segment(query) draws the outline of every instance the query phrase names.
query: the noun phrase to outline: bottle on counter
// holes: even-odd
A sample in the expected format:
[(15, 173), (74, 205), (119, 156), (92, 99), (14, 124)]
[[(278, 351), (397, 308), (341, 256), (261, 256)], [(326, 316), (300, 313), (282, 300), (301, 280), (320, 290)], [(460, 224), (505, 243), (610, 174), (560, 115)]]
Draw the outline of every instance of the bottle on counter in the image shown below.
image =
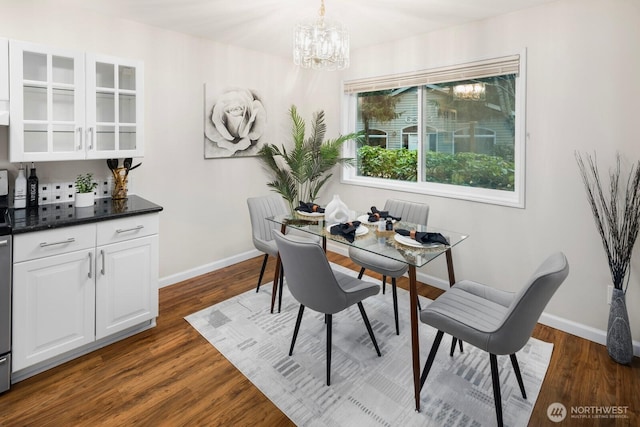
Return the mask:
[(37, 207), (39, 200), (39, 191), (38, 178), (36, 174), (36, 169), (34, 163), (32, 163), (32, 167), (31, 169), (29, 178), (27, 180), (27, 207)]
[(23, 165), (21, 163), (18, 175), (15, 181), (14, 194), (14, 208), (21, 209), (26, 207), (27, 195), (27, 179), (26, 179)]

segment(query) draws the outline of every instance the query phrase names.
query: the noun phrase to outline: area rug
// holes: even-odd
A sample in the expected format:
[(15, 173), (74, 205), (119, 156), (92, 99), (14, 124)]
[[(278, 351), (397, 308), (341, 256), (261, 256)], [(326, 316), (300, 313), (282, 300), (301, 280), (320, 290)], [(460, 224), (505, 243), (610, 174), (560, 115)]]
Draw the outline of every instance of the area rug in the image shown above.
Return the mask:
[[(306, 309), (293, 354), (288, 354), (299, 305), (285, 288), (281, 313), (270, 314), (271, 284), (262, 285), (259, 294), (252, 290), (190, 315), (184, 318), (235, 366), (298, 426), (471, 426), (496, 425), (496, 419), (488, 354), (469, 345), (464, 346), (464, 353), (456, 351), (453, 357), (448, 356), (452, 338), (445, 335), (431, 371), (421, 393), (421, 412), (415, 412), (412, 375), (408, 292), (398, 288), (400, 335), (396, 336), (391, 291), (368, 298), (363, 302), (383, 357), (377, 356), (356, 305), (334, 316), (331, 387), (326, 386), (326, 333), (323, 315)], [(551, 357), (554, 345), (532, 338), (517, 355), (528, 399), (522, 399), (508, 356), (498, 356), (503, 406), (504, 423), (508, 426), (527, 426)], [(436, 332), (433, 328), (420, 323), (421, 365), (425, 361)], [(421, 299), (422, 308), (429, 304), (429, 299)], [(356, 273), (339, 266), (334, 266), (352, 274)]]

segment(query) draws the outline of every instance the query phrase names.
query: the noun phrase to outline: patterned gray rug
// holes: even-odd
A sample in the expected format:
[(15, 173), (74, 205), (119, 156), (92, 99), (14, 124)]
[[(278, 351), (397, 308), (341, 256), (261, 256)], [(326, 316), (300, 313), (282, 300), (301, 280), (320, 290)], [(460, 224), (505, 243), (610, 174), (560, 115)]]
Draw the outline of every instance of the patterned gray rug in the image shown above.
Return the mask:
[[(469, 345), (464, 346), (464, 353), (456, 352), (453, 357), (449, 357), (450, 337), (445, 336), (421, 395), (421, 413), (415, 413), (411, 364), (408, 292), (398, 288), (400, 335), (395, 334), (391, 291), (369, 298), (363, 302), (383, 356), (377, 357), (359, 312), (356, 306), (334, 316), (331, 387), (326, 387), (326, 334), (323, 315), (306, 309), (292, 358), (288, 353), (299, 305), (285, 289), (281, 314), (270, 314), (271, 285), (267, 284), (257, 293), (252, 290), (184, 318), (249, 379), (298, 426), (468, 426), (495, 425), (496, 421), (488, 354)], [(532, 338), (524, 348), (517, 354), (528, 399), (522, 399), (508, 356), (499, 357), (504, 423), (509, 426), (527, 426), (551, 357), (553, 345)], [(421, 364), (425, 361), (436, 331), (428, 326), (420, 324)], [(421, 299), (422, 307), (426, 306), (430, 300)]]

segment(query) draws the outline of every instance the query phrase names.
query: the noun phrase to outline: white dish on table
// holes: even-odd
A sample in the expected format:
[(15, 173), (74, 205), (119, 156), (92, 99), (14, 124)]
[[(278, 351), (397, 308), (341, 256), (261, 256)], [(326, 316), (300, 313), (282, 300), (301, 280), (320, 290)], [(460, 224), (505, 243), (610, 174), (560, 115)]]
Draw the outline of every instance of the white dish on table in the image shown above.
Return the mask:
[[(371, 222), (368, 220), (369, 216), (370, 215), (362, 215), (358, 217), (357, 220), (366, 225), (375, 225), (380, 221)], [(394, 219), (392, 219), (392, 223), (394, 223), (397, 221)]]
[(296, 211), (297, 213), (302, 216), (311, 217), (319, 217), (324, 216), (324, 212), (305, 212), (297, 210)]
[(396, 233), (394, 236), (394, 238), (397, 242), (408, 246), (420, 248), (430, 248), (437, 247), (442, 245), (438, 243), (428, 243), (424, 244), (417, 241), (408, 236), (404, 236), (400, 234)]

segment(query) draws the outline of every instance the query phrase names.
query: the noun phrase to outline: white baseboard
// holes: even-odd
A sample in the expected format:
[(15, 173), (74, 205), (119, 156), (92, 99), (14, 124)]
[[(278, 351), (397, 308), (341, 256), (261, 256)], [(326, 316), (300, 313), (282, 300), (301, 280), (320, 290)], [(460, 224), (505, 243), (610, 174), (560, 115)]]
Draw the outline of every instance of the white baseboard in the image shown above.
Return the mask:
[(254, 249), (240, 254), (198, 267), (178, 273), (160, 278), (159, 283), (159, 288), (175, 284), (179, 282), (193, 278), (240, 262), (253, 258), (264, 253)]
[[(540, 323), (599, 344), (606, 345), (606, 331), (601, 330), (554, 315), (543, 312), (539, 320)], [(200, 275), (205, 274), (230, 265), (261, 255), (262, 253), (254, 249), (228, 258), (180, 273), (165, 277), (160, 279), (160, 287), (168, 286)], [(416, 277), (419, 282), (426, 283), (435, 287), (445, 290), (449, 288), (449, 282), (440, 278), (417, 272)], [(327, 249), (344, 256), (348, 256), (347, 246), (343, 245), (328, 243)], [(640, 357), (640, 341), (633, 340), (634, 355)]]

